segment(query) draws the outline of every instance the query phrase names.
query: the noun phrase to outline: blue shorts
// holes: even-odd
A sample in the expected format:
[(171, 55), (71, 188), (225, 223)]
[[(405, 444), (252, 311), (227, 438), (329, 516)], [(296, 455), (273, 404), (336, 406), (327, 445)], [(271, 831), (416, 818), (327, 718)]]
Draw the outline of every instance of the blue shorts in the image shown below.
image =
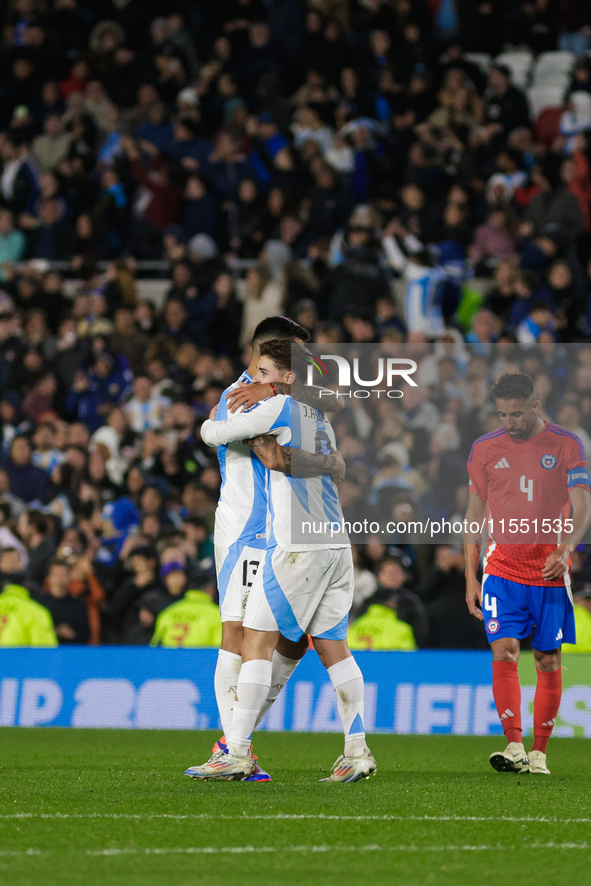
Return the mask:
[(532, 633), (532, 647), (538, 651), (550, 651), (560, 647), (564, 643), (576, 643), (574, 613), (572, 599), (565, 586), (534, 586), (517, 583), (505, 578), (484, 574), (482, 585), (482, 607), (486, 632), (489, 643), (502, 638), (524, 639)]

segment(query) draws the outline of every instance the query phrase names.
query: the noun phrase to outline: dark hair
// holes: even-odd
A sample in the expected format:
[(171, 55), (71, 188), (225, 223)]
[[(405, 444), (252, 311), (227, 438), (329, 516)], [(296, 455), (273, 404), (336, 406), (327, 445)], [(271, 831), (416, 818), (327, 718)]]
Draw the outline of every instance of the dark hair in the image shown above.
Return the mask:
[(0, 549), (0, 557), (4, 554), (9, 553), (13, 553), (15, 552), (22, 556), (20, 551), (17, 548), (13, 547), (6, 547)]
[(507, 80), (511, 81), (511, 69), (506, 65), (496, 63), (491, 66), (491, 70), (495, 70), (502, 74)]
[(69, 443), (64, 447), (64, 451), (73, 450), (77, 452), (87, 458), (88, 452), (86, 448), (80, 444), (76, 443)]
[(259, 344), (263, 341), (273, 339), (294, 339), (298, 338), (304, 341), (308, 341), (310, 337), (309, 332), (299, 324), (289, 318), (281, 316), (274, 316), (266, 318), (256, 326), (252, 339), (252, 345)]
[(67, 559), (59, 557), (53, 557), (49, 562), (47, 566), (48, 573), (50, 569), (55, 566), (65, 567), (66, 569), (70, 569), (70, 564)]
[(47, 518), (40, 510), (33, 509), (26, 512), (27, 522), (39, 533), (43, 535), (47, 533), (49, 527)]
[(192, 526), (196, 528), (208, 530), (208, 525), (206, 519), (199, 517), (189, 516), (184, 518), (182, 522), (183, 526), (186, 524)]
[(153, 560), (157, 561), (158, 557), (156, 552), (153, 548), (148, 545), (139, 545), (131, 549), (128, 555), (128, 558), (130, 561), (132, 557), (138, 556), (148, 560)]
[(77, 473), (76, 469), (73, 466), (66, 462), (61, 462), (58, 466), (59, 470), (61, 486), (71, 489), (74, 485), (76, 479)]
[(552, 154), (548, 154), (544, 159), (541, 165), (541, 171), (543, 176), (548, 182), (552, 190), (555, 189), (560, 185), (560, 170), (564, 157)]
[(393, 564), (398, 565), (407, 572), (411, 569), (412, 563), (409, 557), (400, 549), (398, 549), (398, 553), (394, 552), (389, 552), (383, 559), (379, 565), (378, 572), (380, 571), (383, 566)]
[(84, 551), (88, 548), (88, 540), (85, 534), (79, 527), (75, 526), (70, 526), (69, 531), (75, 532), (79, 542)]
[(298, 375), (303, 375), (305, 368), (308, 364), (308, 360), (311, 356), (310, 352), (302, 344), (283, 339), (275, 339), (262, 343), (260, 350), (261, 356), (268, 356), (278, 368), (289, 371), (292, 370)]
[(532, 379), (528, 374), (521, 372), (503, 374), (492, 387), (492, 394), (494, 399), (510, 400), (513, 399), (526, 401), (533, 397), (535, 394), (534, 384)]

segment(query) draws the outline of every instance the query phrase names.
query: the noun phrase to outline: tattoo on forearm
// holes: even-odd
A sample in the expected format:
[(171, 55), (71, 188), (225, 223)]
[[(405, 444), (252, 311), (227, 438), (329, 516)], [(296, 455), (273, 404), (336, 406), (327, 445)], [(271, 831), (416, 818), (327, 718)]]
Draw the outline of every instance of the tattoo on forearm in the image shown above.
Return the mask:
[(259, 436), (248, 442), (248, 444), (252, 450), (263, 463), (269, 454), (271, 447), (276, 444), (276, 438), (270, 434), (265, 436)]
[[(316, 386), (308, 386), (296, 379), (291, 385), (281, 383), (275, 385), (278, 393), (290, 395), (297, 400), (321, 411), (335, 412), (342, 408), (343, 402), (333, 393), (327, 393), (328, 389), (321, 388)], [(321, 397), (320, 391), (324, 392)]]
[(285, 474), (291, 477), (292, 473), (292, 451), (291, 447), (281, 447), (280, 452), (283, 464)]
[(331, 454), (316, 454), (298, 449), (293, 449), (286, 447), (281, 447), (281, 451), (284, 458), (286, 458), (285, 453), (289, 451), (289, 455), (290, 475), (297, 477), (310, 477), (324, 475), (331, 475), (331, 469), (333, 466)]
[(332, 476), (334, 465), (332, 454), (317, 454), (286, 446), (279, 445), (275, 436), (271, 435), (262, 435), (246, 442), (255, 454), (268, 469), (281, 471), (287, 475), (302, 478), (327, 475)]

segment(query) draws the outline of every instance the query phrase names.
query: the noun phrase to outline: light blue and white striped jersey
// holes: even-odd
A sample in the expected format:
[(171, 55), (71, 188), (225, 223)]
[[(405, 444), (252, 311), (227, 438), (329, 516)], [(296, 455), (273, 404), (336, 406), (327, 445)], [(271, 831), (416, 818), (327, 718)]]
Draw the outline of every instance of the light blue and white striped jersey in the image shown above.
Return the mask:
[[(214, 544), (228, 548), (237, 541), (249, 546), (264, 549), (266, 545), (266, 524), (267, 502), (265, 468), (249, 449), (238, 440), (229, 444), (221, 444), (216, 447), (221, 476), (221, 489), (215, 516)], [(244, 372), (239, 379), (225, 390), (217, 407), (216, 422), (223, 421), (230, 416), (226, 394), (242, 383), (252, 383), (252, 378), (248, 372)]]
[[(329, 524), (343, 526), (343, 516), (336, 487), (329, 476), (302, 478), (291, 477), (276, 471), (267, 471), (268, 516), (267, 523), (267, 548), (278, 547), (295, 552), (323, 548), (348, 547), (348, 539), (342, 531), (330, 536)], [(202, 437), (207, 444), (213, 446), (228, 445), (263, 434), (277, 435), (278, 443), (318, 454), (327, 454), (336, 448), (334, 432), (324, 414), (313, 408), (285, 396), (276, 396), (260, 402), (246, 412), (218, 421), (206, 421), (202, 427)]]
[(436, 337), (442, 333), (445, 327), (442, 310), (442, 304), (443, 288), (446, 278), (441, 269), (421, 267), (416, 269), (416, 273), (407, 285), (405, 304), (406, 323), (409, 331), (422, 333), (429, 337)]
[(446, 261), (435, 267), (427, 267), (409, 266), (405, 274), (408, 280), (405, 302), (406, 323), (409, 331), (422, 333), (431, 339), (441, 334), (445, 327), (443, 312), (444, 301), (455, 304), (459, 302), (462, 284), (471, 276), (471, 269), (462, 261)]

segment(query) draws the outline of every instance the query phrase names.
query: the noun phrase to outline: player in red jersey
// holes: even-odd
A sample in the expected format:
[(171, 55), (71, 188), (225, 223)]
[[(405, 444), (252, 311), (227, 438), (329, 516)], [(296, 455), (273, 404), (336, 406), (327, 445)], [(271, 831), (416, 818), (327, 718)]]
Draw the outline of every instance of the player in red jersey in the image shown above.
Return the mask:
[[(484, 622), (493, 657), (493, 695), (508, 744), (504, 751), (491, 755), (490, 763), (498, 771), (549, 773), (546, 763), (546, 748), (558, 713), (562, 692), (561, 643), (574, 641), (574, 617), (569, 572), (570, 554), (591, 523), (590, 484), (584, 449), (577, 436), (543, 419), (531, 378), (522, 372), (503, 375), (492, 390), (502, 428), (476, 439), (469, 458), (470, 493), (466, 519), (466, 602), (471, 613)], [(534, 703), (534, 742), (528, 756), (522, 743), (521, 690), (518, 674), (520, 641), (531, 634), (537, 673), (537, 685)], [(481, 586), (477, 578), (482, 536), (487, 535)]]

